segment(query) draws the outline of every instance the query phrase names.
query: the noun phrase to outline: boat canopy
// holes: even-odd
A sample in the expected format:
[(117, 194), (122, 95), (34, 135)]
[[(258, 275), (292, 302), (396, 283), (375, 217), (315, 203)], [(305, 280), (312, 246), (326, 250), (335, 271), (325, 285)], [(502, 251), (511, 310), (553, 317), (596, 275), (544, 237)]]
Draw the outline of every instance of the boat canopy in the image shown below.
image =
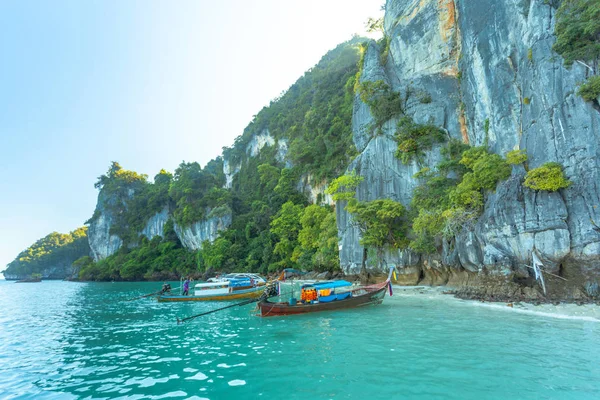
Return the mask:
[(195, 288), (209, 287), (214, 288), (219, 287), (223, 287), (228, 285), (228, 282), (207, 282), (203, 283), (199, 283), (195, 285)]
[(309, 287), (313, 287), (318, 290), (325, 289), (329, 289), (348, 286), (352, 286), (352, 283), (344, 280), (337, 280), (339, 281), (334, 281), (317, 283), (307, 284), (302, 286), (302, 289)]
[(239, 287), (248, 286), (252, 285), (251, 278), (247, 277), (249, 278), (240, 278), (228, 279), (230, 288), (231, 287)]

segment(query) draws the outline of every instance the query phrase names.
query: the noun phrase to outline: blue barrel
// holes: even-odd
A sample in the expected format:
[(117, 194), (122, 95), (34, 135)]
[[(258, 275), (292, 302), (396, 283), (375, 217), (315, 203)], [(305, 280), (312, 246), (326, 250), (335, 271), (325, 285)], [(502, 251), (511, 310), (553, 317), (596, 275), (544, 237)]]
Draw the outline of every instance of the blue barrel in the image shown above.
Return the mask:
[(289, 305), (292, 306), (296, 305), (297, 303), (297, 299), (295, 298), (290, 298), (289, 301)]

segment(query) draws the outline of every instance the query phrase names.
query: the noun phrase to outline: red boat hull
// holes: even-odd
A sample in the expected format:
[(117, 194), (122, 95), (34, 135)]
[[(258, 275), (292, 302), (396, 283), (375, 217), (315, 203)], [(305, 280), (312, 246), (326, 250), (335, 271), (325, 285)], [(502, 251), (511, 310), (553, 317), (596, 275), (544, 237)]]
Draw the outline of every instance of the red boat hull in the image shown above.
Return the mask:
[[(352, 308), (369, 305), (381, 304), (385, 296), (387, 286), (387, 282), (380, 287), (370, 291), (363, 289), (357, 289), (353, 291), (353, 296), (344, 300), (337, 300), (329, 302), (324, 302), (308, 304), (297, 303), (295, 306), (285, 302), (271, 302), (267, 300), (263, 300), (257, 304), (263, 317), (270, 316), (298, 314)], [(361, 290), (367, 293), (360, 294)]]

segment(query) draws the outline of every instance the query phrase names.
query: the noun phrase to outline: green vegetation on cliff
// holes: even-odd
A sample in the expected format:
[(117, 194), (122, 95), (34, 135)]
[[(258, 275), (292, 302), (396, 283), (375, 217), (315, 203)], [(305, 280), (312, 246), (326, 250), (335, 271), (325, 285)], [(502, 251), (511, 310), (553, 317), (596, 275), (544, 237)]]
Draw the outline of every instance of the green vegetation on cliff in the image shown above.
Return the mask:
[(382, 80), (373, 82), (367, 81), (361, 83), (358, 87), (358, 92), (362, 101), (369, 106), (374, 119), (373, 125), (371, 128), (373, 134), (380, 134), (383, 126), (387, 121), (396, 116), (401, 115), (403, 111), (401, 94), (393, 91), (391, 87)]
[(90, 250), (87, 238), (87, 227), (81, 227), (67, 234), (62, 234), (54, 232), (37, 241), (28, 248), (20, 253), (12, 262), (7, 265), (7, 269), (2, 272), (6, 275), (27, 276), (36, 273), (40, 273), (59, 268), (68, 269), (74, 261), (81, 257), (89, 254)]
[(189, 163), (182, 162), (176, 170), (172, 181), (168, 190), (168, 194), (174, 208), (173, 215), (177, 223), (182, 226), (188, 226), (198, 221), (208, 217), (207, 211), (228, 205), (230, 201), (230, 195), (228, 191), (222, 188), (225, 182), (225, 177), (223, 171), (223, 163), (220, 157), (215, 160), (211, 160), (203, 169), (197, 162)]
[[(289, 267), (317, 270), (339, 270), (337, 251), (337, 230), (333, 208), (329, 206), (309, 205), (306, 196), (297, 189), (300, 179), (309, 179), (312, 185), (322, 184), (339, 175), (357, 153), (352, 140), (351, 123), (355, 81), (358, 69), (362, 39), (357, 38), (339, 46), (324, 56), (318, 64), (308, 71), (281, 96), (259, 112), (231, 147), (223, 148), (223, 156), (211, 161), (203, 168), (197, 163), (181, 163), (173, 175), (163, 170), (149, 183), (146, 176), (125, 170), (117, 163), (113, 163), (107, 174), (101, 176), (95, 186), (101, 190), (97, 210), (89, 222), (97, 220), (104, 213), (113, 218), (110, 233), (118, 235), (125, 242), (117, 253), (96, 263), (80, 259), (82, 279), (109, 280), (156, 279), (190, 273), (201, 273), (208, 269), (224, 271), (255, 271), (264, 273)], [(173, 229), (174, 223), (183, 228), (210, 218), (231, 216), (231, 224), (214, 242), (204, 241), (201, 251), (191, 252), (183, 247)], [(149, 219), (166, 207), (171, 217), (163, 237), (147, 238), (139, 236)], [(250, 154), (249, 146), (258, 135), (268, 135), (275, 141), (273, 145), (266, 145), (256, 154)], [(224, 159), (236, 172), (229, 189), (225, 188)], [(279, 152), (287, 147), (287, 155)]]
[[(556, 16), (555, 32), (557, 40), (553, 47), (554, 50), (563, 56), (565, 65), (569, 67), (575, 62), (579, 62), (587, 68), (592, 75), (597, 75), (600, 58), (600, 2), (596, 0), (563, 0), (558, 9)], [(578, 92), (586, 101), (594, 102), (598, 107), (598, 99), (600, 95), (600, 77), (592, 76), (581, 86)]]
[(254, 135), (267, 131), (273, 137), (279, 141), (286, 140), (289, 146), (288, 158), (299, 172), (312, 175), (316, 182), (335, 178), (346, 167), (349, 160), (357, 154), (352, 141), (351, 123), (354, 95), (353, 91), (360, 57), (360, 45), (364, 39), (356, 38), (338, 46), (323, 57), (317, 65), (308, 71), (281, 96), (260, 111), (231, 148), (225, 148), (223, 155), (233, 165), (237, 164), (246, 156), (246, 147)]
[(597, 101), (600, 97), (600, 76), (595, 76), (588, 78), (588, 80), (580, 86), (577, 93), (585, 100), (591, 102)]
[(553, 47), (554, 50), (563, 56), (566, 66), (571, 66), (574, 62), (578, 60), (582, 61), (597, 62), (600, 57), (600, 3), (596, 0), (563, 0), (558, 8), (555, 29), (557, 40)]
[(489, 152), (483, 147), (471, 147), (453, 139), (442, 151), (443, 160), (434, 171), (428, 170), (421, 172), (418, 176), (422, 182), (414, 191), (411, 204), (412, 222), (412, 239), (409, 247), (416, 252), (425, 253), (432, 253), (436, 251), (440, 240), (444, 238), (450, 238), (474, 222), (483, 210), (485, 192), (494, 191), (498, 183), (508, 178), (511, 173), (510, 165), (501, 156)]
[(141, 238), (137, 247), (129, 249), (124, 245), (117, 253), (95, 264), (89, 256), (75, 261), (80, 268), (79, 278), (85, 280), (98, 280), (103, 281), (112, 280), (167, 279), (178, 279), (181, 275), (186, 275), (196, 270), (197, 264), (197, 255), (184, 248), (179, 241), (173, 227), (173, 220), (168, 220), (165, 225), (163, 237), (157, 236), (150, 240), (145, 237)]
[(515, 150), (508, 152), (506, 155), (506, 159), (509, 164), (513, 165), (517, 165), (522, 164), (526, 162), (528, 158), (527, 155), (524, 150)]
[(416, 124), (409, 116), (404, 116), (398, 123), (397, 127), (396, 138), (398, 142), (398, 149), (395, 156), (400, 159), (405, 165), (416, 159), (419, 164), (422, 160), (426, 150), (430, 150), (433, 145), (437, 143), (443, 143), (446, 139), (446, 133), (440, 128), (430, 124)]
[(406, 210), (402, 204), (390, 199), (379, 199), (371, 201), (360, 201), (355, 198), (356, 189), (364, 178), (358, 177), (353, 173), (341, 176), (332, 182), (327, 191), (337, 201), (346, 201), (346, 209), (351, 215), (353, 224), (357, 227), (361, 234), (360, 244), (364, 246), (363, 259), (363, 269), (366, 262), (368, 250), (375, 249), (380, 257), (386, 248), (405, 248), (407, 244), (407, 227)]
[(561, 165), (555, 162), (548, 162), (537, 168), (530, 170), (525, 177), (524, 186), (534, 190), (540, 190), (552, 192), (569, 187), (572, 183), (565, 176)]

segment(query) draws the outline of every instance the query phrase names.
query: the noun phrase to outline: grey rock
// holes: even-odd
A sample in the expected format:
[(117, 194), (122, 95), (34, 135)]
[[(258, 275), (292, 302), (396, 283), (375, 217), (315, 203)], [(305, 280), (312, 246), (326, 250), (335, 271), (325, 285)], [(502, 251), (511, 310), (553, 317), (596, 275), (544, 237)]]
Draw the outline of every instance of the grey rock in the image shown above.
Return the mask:
[(477, 272), (481, 270), (483, 263), (482, 249), (476, 234), (472, 231), (463, 231), (456, 239), (456, 247), (459, 263), (450, 261), (445, 263), (447, 265), (460, 265), (467, 270), (473, 272)]
[(288, 140), (286, 139), (278, 139), (277, 142), (277, 147), (276, 160), (281, 163), (284, 163), (287, 168), (291, 168), (292, 164), (290, 160), (288, 159), (287, 154), (288, 156), (289, 147)]
[(264, 146), (273, 146), (275, 143), (275, 138), (272, 137), (267, 129), (265, 129), (258, 134), (253, 135), (246, 148), (246, 153), (252, 157), (256, 157)]
[(95, 261), (99, 261), (117, 252), (124, 242), (116, 235), (110, 234), (110, 227), (112, 226), (113, 220), (112, 216), (107, 213), (101, 213), (97, 219), (91, 223), (88, 229), (88, 238), (93, 260)]
[[(115, 253), (123, 245), (123, 241), (116, 235), (109, 233), (114, 222), (114, 218), (111, 212), (107, 209), (106, 205), (117, 200), (113, 198), (107, 198), (104, 192), (100, 190), (95, 212), (96, 218), (90, 223), (87, 234), (92, 257), (94, 261), (99, 261)], [(133, 196), (133, 191), (129, 191), (129, 195)]]
[[(353, 140), (358, 151), (363, 151), (370, 140), (372, 135), (372, 127), (374, 119), (367, 104), (362, 101), (356, 94), (353, 105), (353, 116), (352, 120)], [(373, 82), (381, 80), (389, 84), (387, 77), (379, 59), (380, 47), (372, 40), (368, 46), (364, 58), (363, 71), (360, 78), (360, 82)]]
[(598, 297), (600, 294), (600, 287), (598, 283), (599, 282), (586, 282), (586, 284), (584, 285), (587, 295), (593, 298)]
[(227, 158), (223, 158), (223, 172), (225, 176), (226, 180), (225, 186), (224, 187), (228, 189), (232, 188), (233, 178), (240, 170), (241, 166), (242, 165), (238, 164), (233, 165)]
[(300, 178), (296, 187), (299, 192), (303, 193), (307, 196), (308, 200), (311, 204), (321, 204), (334, 205), (335, 202), (330, 194), (326, 194), (325, 191), (327, 187), (326, 183), (324, 182), (319, 183), (315, 182), (313, 176), (309, 174), (303, 174)]
[(183, 227), (175, 223), (174, 226), (175, 231), (182, 245), (188, 249), (193, 250), (201, 249), (202, 243), (206, 240), (213, 242), (218, 236), (219, 232), (224, 230), (230, 226), (232, 221), (232, 217), (231, 212), (222, 216), (217, 216), (200, 221), (197, 222), (189, 226)]
[[(560, 162), (573, 185), (556, 193), (536, 192), (523, 187), (524, 168), (515, 167), (511, 178), (499, 185), (495, 192), (486, 195), (485, 211), (472, 229), (468, 229), (443, 245), (439, 263), (415, 256), (422, 268), (451, 268), (502, 275), (525, 273), (535, 250), (548, 271), (557, 271), (566, 260), (576, 265), (587, 277), (600, 275), (600, 113), (576, 95), (577, 85), (586, 78), (585, 68), (576, 64), (570, 69), (566, 69), (560, 56), (552, 51), (556, 10), (543, 0), (515, 1), (482, 0), (475, 2), (420, 0), (387, 0), (384, 22), (385, 30), (390, 39), (390, 52), (385, 68), (379, 61), (379, 49), (372, 42), (365, 56), (365, 67), (361, 80), (385, 80), (395, 90), (408, 95), (405, 112), (420, 123), (433, 123), (445, 129), (449, 136), (474, 145), (487, 144), (489, 150), (502, 155), (513, 149), (524, 149), (528, 156), (528, 168), (532, 169), (551, 161)], [(365, 178), (356, 193), (359, 200), (391, 198), (408, 205), (414, 188), (418, 183), (412, 176), (421, 166), (403, 165), (392, 156), (397, 146), (392, 138), (395, 121), (389, 121), (382, 136), (372, 137), (367, 130), (373, 119), (367, 106), (357, 97), (354, 104), (353, 126), (354, 140), (360, 154), (349, 168)], [(345, 271), (354, 272), (363, 259), (360, 235), (340, 202), (337, 208), (341, 264)], [(434, 148), (428, 154), (423, 166), (434, 167), (439, 160), (439, 148)], [(386, 255), (386, 261), (403, 265), (401, 252)], [(420, 94), (430, 95), (432, 102), (419, 101)]]
[(164, 236), (164, 226), (167, 221), (170, 218), (168, 206), (165, 206), (161, 211), (153, 216), (147, 221), (146, 225), (140, 234), (146, 236), (149, 240), (157, 236)]

